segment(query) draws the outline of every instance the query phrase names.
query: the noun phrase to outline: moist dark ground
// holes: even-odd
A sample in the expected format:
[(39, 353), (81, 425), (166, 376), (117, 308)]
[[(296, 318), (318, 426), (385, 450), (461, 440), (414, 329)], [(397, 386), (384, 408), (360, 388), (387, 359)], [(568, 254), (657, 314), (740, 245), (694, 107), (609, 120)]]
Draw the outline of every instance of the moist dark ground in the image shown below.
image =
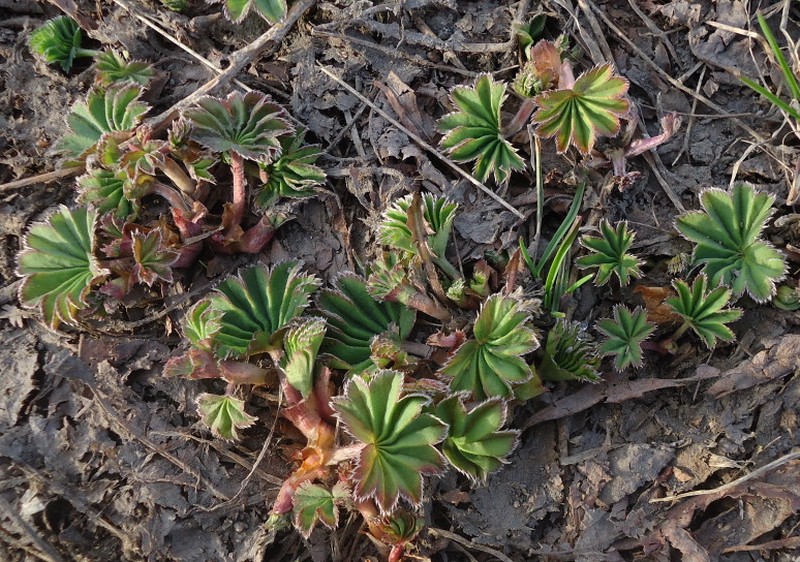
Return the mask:
[[(501, 194), (531, 219), (520, 222), (319, 70), (322, 64), (406, 124), (413, 117), (389, 103), (389, 95), (420, 111), (419, 133), (436, 145), (435, 120), (447, 111), (449, 90), (483, 72), (511, 81), (520, 58), (516, 45), (506, 45), (514, 18), (548, 13), (547, 38), (566, 32), (576, 49), (578, 71), (610, 59), (631, 83), (630, 94), (643, 123), (641, 134), (658, 134), (658, 117), (674, 110), (684, 117), (680, 132), (653, 154), (628, 162), (641, 176), (627, 190), (600, 197), (604, 171), (593, 176), (583, 214), (628, 222), (637, 232), (636, 251), (647, 260), (643, 285), (667, 285), (666, 260), (689, 247), (671, 227), (679, 208), (697, 208), (697, 194), (707, 186), (727, 187), (734, 176), (776, 196), (777, 217), (795, 212), (784, 204), (790, 187), (782, 165), (793, 167), (799, 153), (778, 112), (741, 85), (734, 75), (771, 71), (757, 42), (713, 23), (751, 30), (757, 6), (773, 14), (785, 2), (597, 1), (521, 3), (504, 0), (419, 0), (387, 3), (334, 1), (313, 3), (282, 41), (253, 60), (236, 78), (284, 103), (327, 153), (320, 162), (329, 175), (323, 194), (302, 205), (266, 251), (255, 257), (213, 261), (207, 269), (186, 273), (167, 302), (169, 313), (134, 312), (104, 333), (53, 333), (16, 301), (15, 258), (27, 225), (75, 199), (72, 179), (0, 191), (0, 560), (124, 560), (351, 561), (379, 557), (355, 518), (343, 520), (334, 534), (318, 530), (305, 542), (290, 532), (270, 534), (263, 529), (276, 489), (291, 467), (279, 431), (251, 477), (247, 478), (276, 417), (270, 392), (254, 392), (247, 406), (262, 421), (234, 445), (213, 439), (198, 423), (194, 399), (214, 385), (162, 378), (161, 366), (180, 345), (181, 291), (199, 294), (241, 263), (297, 259), (327, 280), (367, 259), (374, 244), (370, 226), (393, 198), (419, 188), (450, 197), (461, 204), (454, 228), (461, 261), (508, 249), (529, 232), (535, 206), (531, 178), (519, 173)], [(648, 355), (642, 371), (615, 375), (605, 362), (600, 385), (552, 384), (548, 395), (514, 411), (514, 426), (526, 428), (509, 464), (478, 488), (452, 474), (429, 483), (425, 507), (428, 526), (410, 560), (796, 561), (800, 544), (800, 461), (793, 459), (736, 484), (736, 480), (799, 449), (799, 315), (744, 300), (745, 316), (734, 325), (739, 341), (710, 352), (688, 337), (673, 356)], [(33, 60), (24, 42), (31, 28), (59, 12), (51, 4), (2, 0), (0, 12), (0, 184), (57, 169), (59, 161), (49, 148), (63, 134), (65, 109), (84, 95), (93, 78), (81, 65), (68, 75)], [(99, 25), (92, 38), (155, 64), (165, 85), (152, 103), (160, 113), (210, 80), (215, 73), (137, 20), (119, 2), (78, 2), (80, 11)], [(129, 2), (181, 42), (223, 68), (234, 54), (269, 28), (254, 14), (237, 26), (219, 16), (219, 7), (194, 2), (186, 15), (172, 14), (156, 2)], [(558, 225), (571, 194), (572, 158), (557, 157), (547, 141), (547, 228)], [(615, 302), (638, 303), (631, 290), (583, 288), (568, 309), (575, 321), (608, 316)], [(794, 230), (771, 227), (767, 235), (779, 249), (796, 243)], [(699, 490), (713, 492), (659, 503), (650, 500)], [(797, 38), (797, 5), (788, 21)], [(789, 261), (790, 283), (796, 283), (796, 263)]]

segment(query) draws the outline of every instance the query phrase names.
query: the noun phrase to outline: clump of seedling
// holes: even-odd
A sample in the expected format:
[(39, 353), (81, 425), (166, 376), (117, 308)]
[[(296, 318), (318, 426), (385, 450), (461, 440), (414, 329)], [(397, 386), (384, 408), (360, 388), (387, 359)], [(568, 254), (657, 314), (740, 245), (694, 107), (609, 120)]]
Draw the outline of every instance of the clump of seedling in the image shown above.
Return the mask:
[[(193, 264), (205, 247), (219, 254), (261, 252), (278, 227), (291, 217), (291, 208), (282, 202), (310, 197), (325, 177), (315, 163), (319, 150), (303, 143), (303, 134), (295, 132), (284, 109), (262, 93), (232, 94), (223, 99), (207, 97), (185, 110), (165, 136), (157, 137), (142, 122), (150, 107), (140, 99), (154, 75), (151, 67), (110, 51), (97, 55), (95, 88), (67, 114), (68, 131), (57, 146), (73, 165), (85, 167), (86, 173), (78, 178), (78, 196), (84, 206), (73, 211), (63, 208), (44, 223), (36, 226), (24, 240), (17, 273), (25, 279), (19, 296), (24, 306), (40, 306), (46, 323), (55, 329), (60, 323), (78, 324), (80, 310), (101, 315), (113, 310), (118, 301), (130, 306), (161, 296), (161, 288), (174, 280), (173, 271)], [(154, 196), (164, 203), (145, 207), (141, 202)], [(219, 200), (223, 211), (218, 216), (211, 212)], [(228, 202), (225, 186), (233, 184)]]

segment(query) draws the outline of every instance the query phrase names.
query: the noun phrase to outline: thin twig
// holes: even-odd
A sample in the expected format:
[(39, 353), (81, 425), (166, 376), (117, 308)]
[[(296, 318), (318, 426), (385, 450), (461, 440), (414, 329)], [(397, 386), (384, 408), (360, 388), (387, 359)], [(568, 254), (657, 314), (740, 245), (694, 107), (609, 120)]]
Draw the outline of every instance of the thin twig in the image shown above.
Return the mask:
[(513, 560), (499, 551), (493, 548), (470, 541), (454, 533), (441, 529), (432, 527), (428, 529), (429, 533), (443, 537), (453, 541), (467, 548), (489, 554), (493, 556), (497, 559), (503, 562), (514, 562)]
[(52, 182), (56, 180), (65, 178), (82, 173), (84, 169), (83, 165), (75, 167), (63, 168), (10, 182), (4, 184), (0, 184), (0, 192), (2, 192), (35, 184), (44, 184)]
[(525, 216), (498, 195), (489, 189), (474, 177), (465, 171), (427, 142), (404, 126), (347, 83), (336, 76), (321, 64), (318, 64), (319, 68), (327, 75), (341, 86), (361, 100), (362, 102), (367, 104), (370, 108), (403, 132), (432, 155), (440, 159), (458, 174), (477, 187), (508, 210), (524, 221)]
[(782, 456), (744, 476), (716, 488), (705, 490), (695, 490), (680, 494), (658, 498), (651, 499), (650, 503), (666, 502), (679, 500), (690, 497), (719, 494), (735, 488), (748, 481), (756, 478), (795, 459), (800, 459), (800, 450)]
[(676, 80), (649, 58), (645, 54), (629, 37), (626, 33), (610, 20), (596, 5), (592, 0), (584, 0), (612, 31), (617, 34), (620, 39), (627, 44), (630, 49), (658, 74), (665, 80), (683, 92), (695, 98), (708, 107), (728, 117), (741, 128), (758, 140), (763, 141), (763, 137), (751, 127), (738, 118), (731, 117), (723, 108), (708, 98), (694, 91)]

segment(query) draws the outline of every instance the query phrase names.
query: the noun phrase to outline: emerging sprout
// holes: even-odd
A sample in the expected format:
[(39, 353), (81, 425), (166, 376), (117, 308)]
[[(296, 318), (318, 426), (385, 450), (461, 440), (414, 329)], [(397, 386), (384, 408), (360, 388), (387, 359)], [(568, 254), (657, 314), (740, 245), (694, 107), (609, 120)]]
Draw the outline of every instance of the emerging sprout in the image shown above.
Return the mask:
[(67, 16), (59, 16), (46, 22), (31, 33), (28, 43), (33, 54), (44, 60), (47, 64), (58, 63), (65, 72), (69, 72), (75, 58), (84, 57), (92, 57), (98, 55), (98, 51), (81, 48), (82, 34), (76, 22)]

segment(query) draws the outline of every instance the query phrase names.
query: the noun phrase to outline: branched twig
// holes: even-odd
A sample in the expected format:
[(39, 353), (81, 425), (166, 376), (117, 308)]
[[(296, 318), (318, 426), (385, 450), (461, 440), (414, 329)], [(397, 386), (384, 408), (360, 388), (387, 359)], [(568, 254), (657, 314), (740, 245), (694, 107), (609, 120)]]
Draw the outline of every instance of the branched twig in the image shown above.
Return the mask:
[(283, 20), (272, 26), (269, 30), (254, 41), (235, 53), (230, 59), (230, 66), (222, 71), (219, 75), (200, 87), (193, 93), (175, 104), (169, 109), (156, 116), (150, 118), (146, 122), (154, 131), (165, 127), (173, 118), (177, 111), (191, 105), (217, 88), (230, 82), (243, 69), (268, 48), (277, 49), (280, 45), (283, 38), (304, 13), (315, 4), (317, 0), (298, 0), (292, 6)]
[(462, 169), (438, 150), (423, 139), (411, 131), (372, 102), (355, 89), (335, 75), (322, 65), (320, 64), (318, 68), (336, 82), (369, 106), (374, 111), (393, 125), (402, 131), (410, 138), (431, 154), (444, 162), (458, 174), (477, 187), (519, 218), (524, 220), (525, 216), (498, 195), (489, 189), (482, 183), (473, 176)]

